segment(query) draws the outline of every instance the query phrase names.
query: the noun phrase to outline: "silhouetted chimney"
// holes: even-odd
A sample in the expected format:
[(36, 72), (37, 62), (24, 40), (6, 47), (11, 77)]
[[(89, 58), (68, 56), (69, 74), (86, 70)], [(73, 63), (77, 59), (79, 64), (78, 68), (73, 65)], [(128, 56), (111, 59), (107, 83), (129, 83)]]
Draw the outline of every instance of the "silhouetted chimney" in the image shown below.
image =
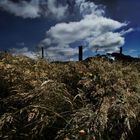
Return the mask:
[(83, 59), (83, 46), (79, 46), (79, 61), (82, 61)]
[(120, 49), (120, 54), (122, 54), (122, 50), (123, 51), (121, 46)]
[(44, 47), (41, 47), (41, 58), (44, 59)]
[(4, 53), (7, 54), (9, 52), (6, 50), (4, 50)]

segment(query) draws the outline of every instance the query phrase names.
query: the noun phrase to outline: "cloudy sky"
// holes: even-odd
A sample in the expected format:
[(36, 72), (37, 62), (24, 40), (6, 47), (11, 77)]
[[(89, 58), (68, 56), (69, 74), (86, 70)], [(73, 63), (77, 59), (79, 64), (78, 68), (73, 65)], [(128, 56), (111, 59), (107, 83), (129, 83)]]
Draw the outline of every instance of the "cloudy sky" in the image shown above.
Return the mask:
[(47, 58), (58, 60), (76, 60), (77, 58), (78, 48), (79, 44), (84, 46), (84, 58), (95, 55), (96, 50), (98, 50), (98, 53), (117, 52), (122, 45), (124, 53), (129, 55), (136, 56), (140, 55), (140, 11), (139, 13), (140, 5), (140, 0), (74, 0), (0, 0), (0, 50), (9, 50), (13, 53), (18, 54), (23, 54), (34, 58), (34, 51), (39, 51), (42, 46), (45, 48), (45, 54)]

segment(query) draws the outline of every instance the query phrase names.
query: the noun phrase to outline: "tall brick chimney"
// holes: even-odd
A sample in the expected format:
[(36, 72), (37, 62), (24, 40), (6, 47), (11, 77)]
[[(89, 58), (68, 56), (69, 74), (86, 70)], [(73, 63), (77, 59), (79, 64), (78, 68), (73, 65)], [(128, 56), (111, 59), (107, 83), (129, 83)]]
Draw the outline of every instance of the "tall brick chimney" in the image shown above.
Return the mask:
[(121, 46), (120, 49), (120, 54), (122, 54), (122, 50), (123, 51)]
[(41, 47), (41, 58), (44, 59), (44, 47)]
[(82, 61), (83, 59), (83, 46), (79, 46), (79, 61)]

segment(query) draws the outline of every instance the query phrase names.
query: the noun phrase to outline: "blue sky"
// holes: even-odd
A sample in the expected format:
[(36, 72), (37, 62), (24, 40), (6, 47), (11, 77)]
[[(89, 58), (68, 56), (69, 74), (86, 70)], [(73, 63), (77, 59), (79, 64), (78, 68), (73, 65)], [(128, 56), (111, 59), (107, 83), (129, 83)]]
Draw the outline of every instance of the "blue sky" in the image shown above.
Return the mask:
[[(84, 45), (85, 47), (84, 51), (85, 57), (91, 56), (95, 54), (95, 51), (98, 47), (100, 53), (104, 53), (108, 52), (118, 51), (119, 47), (123, 46), (124, 53), (129, 55), (136, 56), (140, 55), (140, 11), (139, 13), (140, 5), (140, 0), (89, 0), (88, 2), (85, 0), (57, 0), (59, 1), (53, 0), (0, 0), (0, 50), (4, 50), (13, 49), (15, 53), (19, 53), (27, 54), (28, 56), (32, 55), (36, 47), (44, 46), (46, 49), (46, 55), (55, 59), (69, 59), (73, 60), (77, 55), (77, 45)], [(96, 24), (94, 26), (94, 20)]]

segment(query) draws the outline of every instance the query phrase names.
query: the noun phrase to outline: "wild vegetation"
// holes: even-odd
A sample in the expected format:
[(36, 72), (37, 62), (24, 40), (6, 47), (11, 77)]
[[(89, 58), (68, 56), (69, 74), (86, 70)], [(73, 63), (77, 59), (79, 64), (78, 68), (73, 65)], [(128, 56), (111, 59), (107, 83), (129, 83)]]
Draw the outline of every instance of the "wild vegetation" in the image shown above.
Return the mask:
[(39, 60), (33, 60), (29, 58), (21, 56), (13, 56), (9, 54), (1, 54), (0, 59), (0, 139), (9, 140), (22, 140), (26, 139), (41, 140), (112, 140), (133, 140), (138, 139), (140, 127), (140, 62), (132, 62), (112, 61), (101, 58), (93, 58), (89, 60), (77, 62), (55, 63), (49, 63), (45, 60), (37, 59)]

